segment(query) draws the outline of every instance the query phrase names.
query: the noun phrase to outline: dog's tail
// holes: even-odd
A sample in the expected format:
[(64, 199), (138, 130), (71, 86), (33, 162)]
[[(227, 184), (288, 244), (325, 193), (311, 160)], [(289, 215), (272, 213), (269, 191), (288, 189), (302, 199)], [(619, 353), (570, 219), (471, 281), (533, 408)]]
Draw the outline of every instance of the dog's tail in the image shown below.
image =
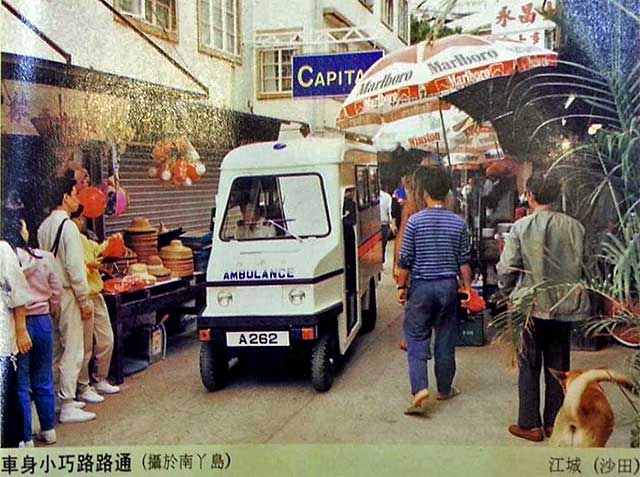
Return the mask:
[(576, 417), (578, 413), (582, 395), (589, 384), (596, 382), (615, 382), (625, 387), (630, 390), (634, 390), (634, 383), (630, 376), (608, 369), (592, 369), (584, 372), (574, 379), (568, 387), (564, 400), (564, 406), (570, 415)]

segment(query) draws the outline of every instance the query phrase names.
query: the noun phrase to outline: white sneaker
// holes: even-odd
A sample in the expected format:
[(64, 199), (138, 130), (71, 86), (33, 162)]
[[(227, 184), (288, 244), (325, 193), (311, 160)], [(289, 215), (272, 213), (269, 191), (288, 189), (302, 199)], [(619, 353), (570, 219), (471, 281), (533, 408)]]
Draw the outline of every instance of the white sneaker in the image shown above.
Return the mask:
[(93, 388), (99, 393), (104, 394), (115, 394), (120, 392), (120, 386), (111, 385), (107, 380), (103, 380), (94, 384)]
[(51, 430), (42, 431), (35, 435), (35, 439), (48, 445), (54, 444), (58, 441), (57, 440), (55, 429), (51, 429)]
[[(83, 409), (86, 405), (86, 403), (81, 401), (73, 400), (71, 401), (66, 401), (71, 405), (79, 409)], [(63, 406), (62, 401), (56, 403), (55, 413), (59, 415)]]
[(63, 407), (60, 414), (59, 421), (62, 423), (75, 423), (86, 422), (95, 419), (96, 417), (95, 413), (85, 411), (81, 409), (76, 408), (71, 405)]
[(99, 395), (92, 387), (88, 387), (87, 389), (78, 396), (78, 399), (87, 403), (99, 403), (104, 402), (105, 398)]
[(28, 440), (30, 441), (22, 441), (20, 442), (18, 447), (21, 448), (34, 448), (35, 446), (33, 440)]

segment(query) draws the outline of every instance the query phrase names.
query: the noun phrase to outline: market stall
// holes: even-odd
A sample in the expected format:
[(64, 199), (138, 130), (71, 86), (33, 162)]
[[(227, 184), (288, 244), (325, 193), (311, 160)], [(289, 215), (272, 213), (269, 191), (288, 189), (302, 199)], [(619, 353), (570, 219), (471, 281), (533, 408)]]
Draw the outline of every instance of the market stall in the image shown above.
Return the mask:
[(201, 311), (205, 294), (205, 271), (211, 249), (211, 221), (218, 184), (218, 167), (225, 153), (243, 143), (277, 139), (280, 120), (212, 107), (203, 99), (187, 92), (71, 65), (10, 54), (2, 56), (3, 100), (2, 117), (2, 202), (17, 198), (24, 207), (32, 240), (36, 240), (38, 226), (48, 214), (55, 178), (66, 173), (74, 174), (84, 204), (88, 227), (98, 243), (123, 234), (124, 241), (101, 258), (106, 298), (116, 342), (111, 376), (122, 382), (124, 355), (136, 353), (139, 342), (128, 339), (142, 328), (159, 325), (165, 316), (169, 316), (166, 328), (171, 331), (174, 322)]
[[(124, 366), (126, 337), (139, 327), (153, 327), (157, 324), (155, 319), (143, 319), (153, 313), (171, 308), (175, 311), (192, 314), (198, 314), (204, 309), (206, 293), (206, 277), (204, 272), (196, 272), (191, 277), (176, 278), (146, 286), (142, 289), (104, 294), (113, 328), (114, 334), (114, 351), (111, 365), (110, 376), (115, 384), (121, 384), (124, 380)], [(162, 336), (162, 341), (166, 341), (166, 332), (163, 327)], [(153, 350), (149, 348), (148, 353), (152, 354)], [(188, 304), (193, 301), (193, 305)]]

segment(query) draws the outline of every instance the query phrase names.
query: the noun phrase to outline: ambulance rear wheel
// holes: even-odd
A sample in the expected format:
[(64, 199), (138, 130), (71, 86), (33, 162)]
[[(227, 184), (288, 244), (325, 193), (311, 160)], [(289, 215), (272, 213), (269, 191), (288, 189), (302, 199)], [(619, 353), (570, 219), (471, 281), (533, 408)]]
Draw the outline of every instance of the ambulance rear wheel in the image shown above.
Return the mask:
[(362, 313), (362, 332), (365, 333), (372, 331), (375, 328), (377, 319), (377, 307), (376, 290), (375, 281), (372, 279), (369, 284), (369, 290), (367, 294), (368, 298), (368, 307), (366, 310), (363, 306)]
[(202, 342), (200, 352), (200, 373), (202, 382), (205, 388), (210, 391), (214, 391), (222, 389), (226, 384), (228, 373), (228, 363), (226, 349), (225, 345), (216, 345), (212, 342)]
[(312, 349), (311, 356), (311, 379), (314, 389), (319, 392), (325, 392), (329, 390), (333, 384), (336, 366), (336, 354), (337, 348), (334, 333), (329, 332), (322, 335)]

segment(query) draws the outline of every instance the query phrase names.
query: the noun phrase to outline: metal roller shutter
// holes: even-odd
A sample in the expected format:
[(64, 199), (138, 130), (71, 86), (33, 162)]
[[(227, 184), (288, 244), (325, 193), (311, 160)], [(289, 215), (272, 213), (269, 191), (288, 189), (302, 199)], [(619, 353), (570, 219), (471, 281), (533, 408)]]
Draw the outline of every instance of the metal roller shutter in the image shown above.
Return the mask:
[[(130, 207), (124, 215), (105, 217), (104, 223), (106, 235), (124, 231), (135, 217), (147, 217), (153, 226), (158, 226), (161, 222), (171, 229), (182, 227), (186, 231), (209, 229), (211, 210), (214, 204), (214, 199), (218, 186), (220, 165), (225, 151), (199, 151), (207, 170), (202, 179), (190, 187), (165, 187), (158, 178), (150, 178), (147, 171), (153, 164), (150, 147), (130, 146), (121, 159), (120, 168), (120, 179), (122, 187), (129, 193)], [(103, 177), (108, 177), (107, 164), (103, 162)]]

